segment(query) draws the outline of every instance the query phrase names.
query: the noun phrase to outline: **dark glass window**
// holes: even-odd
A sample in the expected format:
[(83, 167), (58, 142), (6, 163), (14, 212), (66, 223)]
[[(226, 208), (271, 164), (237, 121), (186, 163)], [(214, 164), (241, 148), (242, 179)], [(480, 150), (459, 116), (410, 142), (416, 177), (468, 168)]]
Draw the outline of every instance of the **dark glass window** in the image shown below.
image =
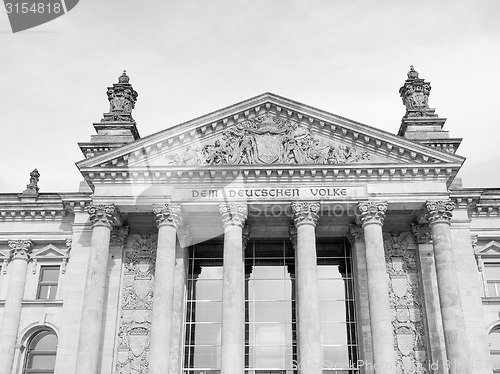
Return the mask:
[[(293, 365), (297, 358), (295, 279), (295, 253), (290, 240), (250, 240), (245, 248), (245, 374), (296, 374)], [(223, 241), (215, 240), (194, 246), (190, 249), (186, 325), (185, 374), (220, 374), (223, 259)], [(325, 364), (323, 374), (356, 373), (357, 349), (356, 322), (350, 250), (346, 243), (340, 242), (317, 242), (318, 272), (322, 343)]]
[(57, 337), (54, 332), (46, 330), (36, 333), (30, 340), (28, 344), (23, 374), (53, 374), (54, 372), (57, 347)]
[(245, 355), (245, 368), (250, 369), (247, 373), (265, 374), (272, 373), (284, 374), (294, 372), (283, 370), (292, 367), (297, 354), (295, 320), (295, 276), (293, 248), (289, 241), (252, 240), (247, 244), (245, 256), (246, 330)]
[(40, 275), (37, 294), (37, 299), (55, 299), (57, 291), (60, 270), (60, 266), (42, 266), (40, 270)]
[(199, 244), (190, 248), (187, 291), (186, 335), (185, 342), (185, 368), (190, 370), (184, 373), (203, 374), (220, 374), (221, 338), (222, 292), (222, 267), (223, 241), (214, 240), (209, 242)]
[(323, 374), (356, 372), (355, 368), (357, 360), (357, 347), (356, 322), (353, 283), (350, 249), (345, 242), (318, 242), (317, 247), (318, 277), (320, 301), (320, 314), (324, 367)]

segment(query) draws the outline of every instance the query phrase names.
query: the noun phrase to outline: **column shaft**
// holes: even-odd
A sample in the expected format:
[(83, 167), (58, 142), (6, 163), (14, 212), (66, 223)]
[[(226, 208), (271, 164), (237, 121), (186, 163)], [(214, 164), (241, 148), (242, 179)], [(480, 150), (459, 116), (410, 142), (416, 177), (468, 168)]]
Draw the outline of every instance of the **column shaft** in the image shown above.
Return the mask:
[(245, 315), (244, 262), (242, 240), (242, 228), (238, 226), (226, 226), (224, 230), (223, 275), (222, 329), (222, 350), (221, 373), (224, 374), (243, 373), (245, 364), (244, 358), (245, 354), (244, 350), (245, 340)]
[(387, 275), (382, 232), (382, 227), (377, 224), (369, 224), (364, 227), (364, 232), (366, 251), (366, 258), (370, 320), (375, 372), (384, 374), (393, 372), (395, 363), (394, 344), (393, 327), (391, 321), (391, 314), (389, 296), (388, 273)]
[(449, 370), (450, 374), (469, 374), (471, 370), (468, 341), (465, 326), (465, 320), (460, 298), (460, 293), (458, 285), (458, 276), (456, 270), (450, 232), (450, 225), (454, 204), (450, 201), (446, 200), (444, 201), (428, 201), (426, 204), (426, 217), (429, 223), (431, 230), (434, 252), (438, 290), (444, 333), (447, 357), (449, 364)]
[(448, 224), (444, 223), (438, 223), (431, 226), (432, 235), (434, 246), (434, 251), (437, 281), (441, 312), (443, 323), (447, 356), (450, 363), (450, 374), (461, 374), (470, 373), (470, 367), (468, 343), (458, 285), (458, 279), (456, 271), (452, 245), (451, 246), (450, 228)]
[(176, 228), (171, 226), (163, 226), (159, 228), (158, 241), (155, 270), (155, 274), (151, 328), (150, 353), (150, 359), (149, 374), (169, 373), (170, 368), (170, 351), (172, 327), (173, 302), (175, 271), (175, 260)]
[[(0, 374), (11, 374), (19, 327), (22, 305), (22, 300), (24, 295), (28, 258), (27, 253), (18, 256), (14, 252), (14, 256), (9, 266), (10, 280), (1, 323), (0, 328)], [(13, 244), (22, 248), (21, 250), (26, 252), (30, 251), (32, 245), (31, 241), (16, 241), (8, 244), (14, 249)]]
[(375, 374), (389, 374), (395, 372), (394, 334), (391, 319), (391, 312), (389, 298), (389, 281), (386, 266), (384, 245), (382, 227), (385, 217), (385, 213), (387, 209), (387, 203), (383, 202), (366, 202), (358, 204), (357, 212), (362, 223), (366, 252), (366, 259), (370, 321)]
[(300, 374), (321, 374), (323, 365), (321, 339), (320, 320), (319, 292), (317, 264), (315, 229), (321, 204), (313, 202), (296, 202), (291, 205), (296, 233), (296, 240), (293, 227), (290, 228), (292, 240), (295, 246), (296, 271), (297, 311), (298, 360), (298, 370)]
[(159, 229), (155, 268), (152, 318), (151, 325), (150, 353), (149, 358), (149, 374), (162, 374), (170, 372), (171, 341), (172, 330), (175, 266), (176, 240), (176, 233), (182, 219), (181, 208), (179, 204), (164, 204), (155, 206), (153, 210), (156, 216), (156, 221)]
[(320, 374), (322, 371), (322, 354), (320, 322), (320, 312), (316, 249), (315, 226), (308, 224), (303, 224), (297, 227), (296, 264), (298, 302), (298, 317), (297, 321), (299, 353), (299, 366), (301, 374)]
[(221, 364), (221, 374), (227, 374), (244, 373), (245, 365), (245, 277), (244, 256), (243, 229), (247, 215), (247, 208), (246, 204), (227, 203), (229, 204), (220, 204), (219, 208), (224, 229), (223, 270), (222, 328), (221, 337), (222, 341)]
[(82, 310), (82, 316), (80, 326), (80, 333), (78, 345), (76, 368), (76, 374), (95, 374), (99, 373), (98, 363), (101, 350), (101, 339), (105, 299), (107, 283), (107, 271), (110, 236), (110, 227), (99, 225), (93, 227), (87, 274)]

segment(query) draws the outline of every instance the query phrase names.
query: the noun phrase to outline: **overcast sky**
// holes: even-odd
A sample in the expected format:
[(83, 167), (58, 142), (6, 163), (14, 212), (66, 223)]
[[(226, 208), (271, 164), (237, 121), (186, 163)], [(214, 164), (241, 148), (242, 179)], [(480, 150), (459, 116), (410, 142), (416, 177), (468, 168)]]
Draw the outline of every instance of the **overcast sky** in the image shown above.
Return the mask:
[(82, 0), (71, 12), (49, 23), (12, 35), (5, 10), (0, 13), (0, 116), (2, 133), (0, 148), (0, 192), (21, 192), (29, 181), (29, 173), (36, 167), (39, 171), (41, 192), (76, 191), (82, 178), (74, 163), (83, 157), (76, 143), (89, 141), (94, 131), (92, 123), (100, 120), (109, 107), (105, 88), (115, 82), (125, 68), (139, 97), (133, 114), (142, 137), (268, 91), (396, 134), (405, 110), (398, 93), (411, 64), (432, 86), (429, 103), (441, 117), (448, 118), (445, 127), (451, 136), (465, 139), (457, 153), (468, 158), (460, 173), (466, 187), (500, 187), (500, 119), (496, 111), (500, 105), (500, 1), (463, 1), (451, 0), (429, 1), (280, 1), (232, 1), (190, 0), (178, 1)]

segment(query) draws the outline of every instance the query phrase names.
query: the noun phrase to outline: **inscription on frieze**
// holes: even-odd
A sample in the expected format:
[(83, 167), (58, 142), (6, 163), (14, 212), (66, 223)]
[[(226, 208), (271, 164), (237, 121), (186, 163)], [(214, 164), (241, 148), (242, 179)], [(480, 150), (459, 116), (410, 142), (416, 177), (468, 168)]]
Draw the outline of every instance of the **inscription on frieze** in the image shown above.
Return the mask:
[(176, 188), (172, 196), (172, 200), (179, 201), (191, 201), (196, 200), (213, 201), (238, 200), (274, 200), (278, 199), (299, 200), (344, 200), (356, 198), (362, 198), (367, 196), (365, 186), (326, 186), (324, 187), (270, 187), (266, 188), (242, 187), (226, 187), (218, 189), (196, 188)]

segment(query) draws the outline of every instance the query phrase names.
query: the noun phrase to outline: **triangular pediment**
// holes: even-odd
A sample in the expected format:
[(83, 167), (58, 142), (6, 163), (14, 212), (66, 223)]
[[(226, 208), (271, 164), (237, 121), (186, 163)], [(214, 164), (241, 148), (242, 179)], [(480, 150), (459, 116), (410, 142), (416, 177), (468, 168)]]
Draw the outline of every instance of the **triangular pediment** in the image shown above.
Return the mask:
[(259, 96), (187, 122), (136, 141), (102, 155), (78, 162), (77, 165), (83, 173), (93, 175), (111, 170), (116, 173), (126, 170), (140, 171), (146, 169), (150, 172), (193, 168), (210, 170), (229, 168), (268, 168), (301, 166), (331, 168), (407, 168), (420, 167), (427, 170), (438, 166), (454, 175), (464, 160), (462, 157), (431, 148), (389, 133), (270, 93)]
[(476, 250), (476, 255), (485, 256), (489, 256), (487, 255), (494, 256), (500, 256), (500, 242), (494, 241), (490, 241), (490, 242)]
[(37, 249), (32, 253), (31, 257), (34, 258), (38, 259), (43, 258), (68, 258), (68, 256), (67, 249), (60, 249), (52, 244), (50, 244), (38, 249)]

